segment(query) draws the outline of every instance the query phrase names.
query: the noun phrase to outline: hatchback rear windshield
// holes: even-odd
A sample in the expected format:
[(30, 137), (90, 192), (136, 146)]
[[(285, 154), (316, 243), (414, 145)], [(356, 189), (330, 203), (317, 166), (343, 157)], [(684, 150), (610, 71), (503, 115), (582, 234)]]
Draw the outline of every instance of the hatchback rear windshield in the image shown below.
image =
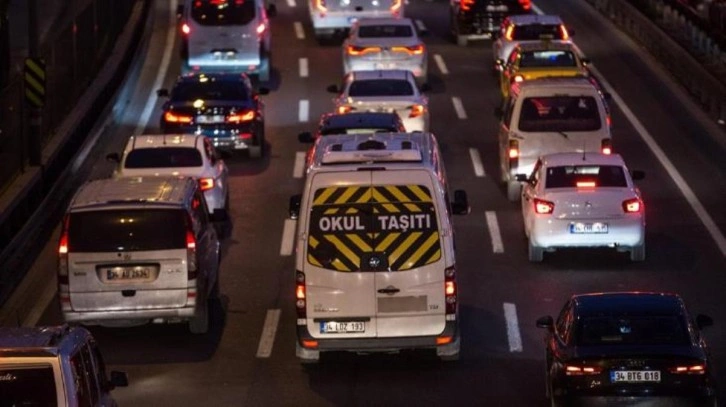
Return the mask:
[(639, 316), (621, 315), (609, 315), (599, 316), (590, 316), (580, 317), (576, 332), (576, 342), (580, 345), (616, 345), (620, 344), (635, 345), (687, 345), (690, 341), (687, 329), (681, 317), (673, 315), (658, 316), (654, 315)]
[(186, 212), (180, 209), (137, 209), (135, 210), (108, 210), (71, 213), (68, 224), (69, 252), (147, 251), (186, 248)]
[(542, 132), (593, 131), (601, 129), (601, 122), (596, 99), (591, 96), (554, 96), (552, 97), (537, 97), (525, 98), (522, 103), (519, 121), (519, 130), (526, 132)]
[(562, 31), (559, 25), (531, 24), (516, 26), (513, 31), (512, 39), (516, 41), (523, 41), (538, 40), (546, 38), (558, 40), (563, 40)]
[(245, 85), (241, 82), (209, 80), (205, 82), (182, 82), (177, 84), (172, 91), (171, 100), (175, 102), (184, 101), (208, 100), (223, 101), (249, 101), (249, 93)]
[(413, 31), (411, 27), (407, 25), (370, 25), (368, 26), (361, 26), (358, 31), (358, 36), (361, 38), (392, 38), (413, 37)]
[(352, 83), (351, 84), (348, 91), (348, 96), (353, 97), (382, 96), (410, 96), (414, 95), (414, 90), (411, 84), (407, 80), (390, 79), (375, 79), (371, 80), (357, 80)]
[(196, 148), (186, 147), (168, 147), (164, 148), (145, 148), (132, 150), (127, 156), (123, 167), (132, 169), (149, 168), (192, 167), (200, 167), (203, 163), (201, 154)]
[(574, 188), (580, 186), (613, 187), (627, 187), (627, 183), (623, 167), (612, 165), (603, 165), (599, 166), (559, 166), (547, 168), (545, 186), (547, 188)]
[(48, 365), (37, 365), (28, 367), (12, 367), (0, 366), (0, 406), (57, 406), (56, 389), (54, 375), (52, 366)]
[(573, 52), (569, 51), (555, 50), (548, 50), (546, 51), (530, 51), (522, 53), (519, 65), (522, 68), (537, 67), (551, 67), (555, 68), (560, 67), (576, 67), (577, 65), (576, 58)]
[(192, 3), (191, 15), (194, 21), (201, 25), (212, 26), (245, 25), (252, 21), (255, 17), (255, 0), (193, 0)]

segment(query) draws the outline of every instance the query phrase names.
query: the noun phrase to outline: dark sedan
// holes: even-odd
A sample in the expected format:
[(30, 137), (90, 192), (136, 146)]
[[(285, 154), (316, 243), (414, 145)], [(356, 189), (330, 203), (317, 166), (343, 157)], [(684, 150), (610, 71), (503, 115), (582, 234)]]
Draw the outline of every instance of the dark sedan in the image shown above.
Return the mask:
[(205, 135), (211, 139), (215, 147), (220, 150), (233, 151), (248, 150), (251, 157), (258, 158), (262, 156), (265, 144), (264, 105), (258, 96), (269, 93), (267, 88), (254, 89), (248, 77), (244, 74), (221, 73), (213, 74), (195, 73), (179, 77), (171, 91), (164, 89), (158, 90), (158, 95), (169, 99), (163, 106), (161, 121), (162, 132), (177, 134), (184, 133)]
[(298, 137), (299, 141), (305, 143), (314, 141), (318, 137), (322, 135), (341, 134), (367, 133), (388, 132), (406, 132), (405, 128), (401, 119), (397, 113), (393, 112), (352, 112), (348, 113), (327, 113), (322, 115), (319, 121), (318, 129), (315, 135), (309, 132), (300, 133)]
[(706, 344), (700, 332), (701, 328), (712, 325), (711, 317), (699, 314), (694, 320), (689, 315), (681, 298), (675, 294), (637, 292), (574, 295), (565, 305), (555, 322), (550, 315), (537, 319), (537, 327), (548, 329), (545, 338), (546, 352), (547, 395), (553, 406), (592, 404), (599, 405), (646, 405), (650, 406), (693, 405), (716, 406), (715, 382)]

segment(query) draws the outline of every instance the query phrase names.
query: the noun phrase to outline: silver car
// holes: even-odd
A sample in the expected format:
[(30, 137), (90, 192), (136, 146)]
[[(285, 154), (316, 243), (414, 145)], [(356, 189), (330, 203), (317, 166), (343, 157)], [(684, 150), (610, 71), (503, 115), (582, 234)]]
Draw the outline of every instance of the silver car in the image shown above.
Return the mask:
[(358, 20), (352, 27), (349, 35), (344, 42), (342, 51), (344, 68), (346, 74), (352, 71), (388, 69), (402, 69), (411, 71), (420, 83), (428, 83), (428, 53), (425, 45), (418, 35), (412, 20), (408, 18), (374, 18)]
[(518, 44), (523, 43), (539, 42), (543, 40), (547, 40), (556, 43), (571, 43), (571, 37), (574, 33), (574, 30), (566, 28), (559, 16), (551, 15), (524, 14), (522, 15), (513, 15), (508, 17), (503, 21), (496, 40), (492, 42), (492, 46), (494, 62), (494, 71), (500, 71), (504, 64), (508, 59), (511, 53)]
[(326, 89), (332, 93), (338, 93), (337, 97), (333, 99), (334, 108), (337, 113), (345, 113), (353, 111), (382, 111), (395, 112), (401, 117), (407, 132), (428, 131), (429, 125), (429, 115), (428, 98), (422, 94), (422, 90), (428, 89), (426, 84), (420, 90), (413, 75), (414, 74), (406, 70), (378, 70), (374, 71), (353, 71), (345, 76), (341, 87), (332, 84)]

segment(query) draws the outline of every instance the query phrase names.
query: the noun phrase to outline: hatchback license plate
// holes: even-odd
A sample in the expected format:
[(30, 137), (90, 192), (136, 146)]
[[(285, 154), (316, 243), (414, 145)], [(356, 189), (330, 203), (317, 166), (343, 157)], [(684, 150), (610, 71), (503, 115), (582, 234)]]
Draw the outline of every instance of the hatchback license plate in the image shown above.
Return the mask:
[(660, 371), (611, 371), (610, 374), (611, 382), (615, 383), (618, 382), (636, 383), (643, 382), (661, 382), (661, 376)]
[(506, 12), (508, 11), (508, 7), (505, 5), (490, 5), (486, 6), (486, 11), (491, 12)]
[(365, 333), (365, 322), (361, 321), (340, 322), (336, 321), (329, 321), (325, 322), (320, 322), (320, 333)]
[(608, 223), (596, 222), (594, 223), (570, 223), (570, 233), (577, 234), (601, 234), (608, 233)]

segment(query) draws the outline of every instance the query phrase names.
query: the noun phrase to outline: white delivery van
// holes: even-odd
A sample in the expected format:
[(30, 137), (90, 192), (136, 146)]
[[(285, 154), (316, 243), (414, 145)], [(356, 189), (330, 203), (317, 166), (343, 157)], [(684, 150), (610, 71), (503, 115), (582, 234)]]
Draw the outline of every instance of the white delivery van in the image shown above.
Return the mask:
[(451, 203), (442, 159), (435, 137), (428, 132), (333, 135), (319, 138), (312, 150), (303, 194), (291, 198), (290, 215), (298, 218), (296, 271), (297, 355), (303, 362), (316, 362), (324, 351), (394, 352), (404, 349), (434, 349), (442, 359), (457, 359), (459, 352), (457, 277), (451, 214), (466, 214), (469, 210), (466, 192), (457, 190)]
[(354, 22), (363, 18), (404, 18), (404, 6), (405, 0), (308, 0), (308, 7), (315, 35), (318, 41), (337, 34), (345, 34), (351, 27)]

